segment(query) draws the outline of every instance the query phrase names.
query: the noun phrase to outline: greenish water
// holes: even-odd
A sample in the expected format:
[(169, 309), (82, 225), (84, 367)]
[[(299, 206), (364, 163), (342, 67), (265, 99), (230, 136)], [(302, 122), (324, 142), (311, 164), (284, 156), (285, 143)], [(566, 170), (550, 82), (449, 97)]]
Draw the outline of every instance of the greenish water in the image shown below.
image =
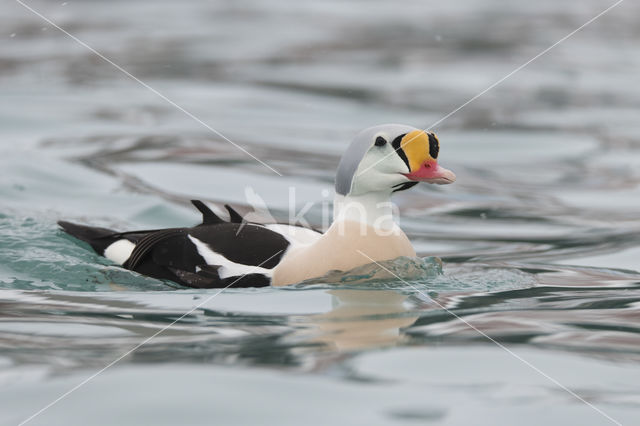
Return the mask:
[[(156, 333), (161, 333), (27, 423), (31, 425), (320, 424), (402, 425), (425, 424), (636, 424), (640, 415), (640, 67), (637, 3), (627, 1), (436, 127), (442, 144), (441, 163), (459, 175), (455, 186), (419, 186), (396, 197), (403, 227), (423, 259), (401, 259), (386, 265), (410, 280), (360, 282), (376, 271), (365, 268), (345, 277), (328, 276), (318, 282), (285, 288), (194, 290), (140, 276), (112, 265), (57, 229), (55, 221), (63, 219), (122, 229), (188, 226), (200, 219), (188, 202), (193, 197), (246, 208), (248, 194), (257, 194), (278, 218), (286, 218), (291, 186), (299, 206), (314, 202), (306, 218), (318, 222), (332, 188), (333, 174), (344, 145), (361, 128), (389, 121), (428, 126), (609, 6), (599, 1), (369, 2), (59, 2), (37, 0), (29, 4), (284, 174), (281, 178), (15, 3), (6, 2), (0, 24), (0, 424), (17, 425)], [(569, 393), (567, 389), (612, 417), (613, 421)]]

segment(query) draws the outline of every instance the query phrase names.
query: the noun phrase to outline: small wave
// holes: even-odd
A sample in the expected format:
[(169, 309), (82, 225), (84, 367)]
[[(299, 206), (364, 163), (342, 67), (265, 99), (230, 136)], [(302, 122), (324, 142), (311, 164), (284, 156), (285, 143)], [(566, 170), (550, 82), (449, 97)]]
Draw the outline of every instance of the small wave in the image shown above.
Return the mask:
[(332, 270), (323, 276), (306, 280), (294, 286), (296, 288), (305, 288), (311, 285), (333, 285), (338, 284), (343, 285), (378, 284), (386, 288), (395, 285), (402, 287), (413, 282), (419, 282), (432, 279), (442, 274), (442, 261), (437, 257), (426, 257), (426, 258), (402, 256), (394, 259), (373, 263), (366, 264), (347, 271)]
[(399, 257), (394, 259), (363, 265), (348, 271), (331, 271), (321, 277), (309, 279), (287, 288), (292, 289), (327, 288), (332, 289), (336, 287), (354, 289), (363, 289), (365, 284), (367, 289), (391, 289), (428, 292), (436, 292), (499, 291), (520, 289), (532, 287), (538, 284), (535, 275), (524, 272), (516, 268), (501, 267), (461, 266), (455, 265), (445, 269), (442, 260), (437, 257)]
[(62, 233), (55, 224), (53, 218), (33, 217), (16, 217), (6, 216), (0, 218), (0, 232), (3, 236), (0, 246), (0, 288), (28, 290), (108, 291), (113, 290), (172, 290), (171, 286), (162, 281), (142, 276), (114, 265), (106, 259), (96, 254), (86, 245)]

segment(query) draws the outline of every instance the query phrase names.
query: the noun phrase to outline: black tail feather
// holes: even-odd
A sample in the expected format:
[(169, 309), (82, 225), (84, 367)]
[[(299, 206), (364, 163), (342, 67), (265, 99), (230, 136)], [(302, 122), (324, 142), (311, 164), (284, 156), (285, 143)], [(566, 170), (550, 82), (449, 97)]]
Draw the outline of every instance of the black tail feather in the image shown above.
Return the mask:
[(107, 247), (116, 240), (120, 238), (118, 233), (112, 230), (105, 228), (85, 226), (63, 221), (59, 221), (58, 224), (62, 229), (65, 232), (74, 237), (91, 245), (94, 250), (100, 254), (102, 254)]

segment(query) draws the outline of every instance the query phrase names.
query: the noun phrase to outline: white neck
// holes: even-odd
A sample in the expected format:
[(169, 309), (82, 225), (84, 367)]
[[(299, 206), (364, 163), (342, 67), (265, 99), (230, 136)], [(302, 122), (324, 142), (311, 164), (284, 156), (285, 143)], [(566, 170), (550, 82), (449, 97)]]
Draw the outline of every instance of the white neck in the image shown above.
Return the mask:
[(387, 191), (371, 192), (360, 195), (350, 195), (344, 196), (336, 193), (334, 200), (334, 223), (340, 221), (348, 220), (367, 224), (376, 228), (389, 229), (397, 227), (393, 217), (393, 206), (390, 199), (391, 193)]

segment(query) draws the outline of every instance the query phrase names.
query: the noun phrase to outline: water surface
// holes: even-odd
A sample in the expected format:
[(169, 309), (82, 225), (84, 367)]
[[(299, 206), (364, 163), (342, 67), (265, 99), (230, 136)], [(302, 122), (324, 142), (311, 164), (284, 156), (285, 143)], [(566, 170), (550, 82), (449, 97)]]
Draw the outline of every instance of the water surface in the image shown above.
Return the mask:
[(609, 6), (605, 1), (551, 1), (363, 2), (37, 1), (30, 5), (282, 173), (280, 177), (17, 4), (6, 2), (0, 24), (0, 424), (17, 424), (161, 330), (170, 327), (27, 424), (363, 424), (611, 424), (615, 422), (567, 392), (567, 388), (623, 425), (637, 423), (640, 406), (640, 80), (638, 4), (627, 1), (436, 127), (442, 143), (441, 163), (458, 174), (458, 183), (447, 187), (419, 186), (396, 197), (403, 227), (428, 265), (439, 255), (445, 267), (414, 280), (341, 285), (325, 282), (285, 288), (195, 290), (139, 276), (112, 265), (57, 229), (55, 221), (65, 219), (122, 229), (187, 226), (200, 219), (188, 202), (192, 197), (243, 207), (258, 196), (277, 218), (287, 218), (291, 186), (295, 188), (296, 204), (315, 203), (306, 218), (317, 226), (332, 193), (333, 174), (343, 148), (359, 129), (384, 122), (430, 125)]

